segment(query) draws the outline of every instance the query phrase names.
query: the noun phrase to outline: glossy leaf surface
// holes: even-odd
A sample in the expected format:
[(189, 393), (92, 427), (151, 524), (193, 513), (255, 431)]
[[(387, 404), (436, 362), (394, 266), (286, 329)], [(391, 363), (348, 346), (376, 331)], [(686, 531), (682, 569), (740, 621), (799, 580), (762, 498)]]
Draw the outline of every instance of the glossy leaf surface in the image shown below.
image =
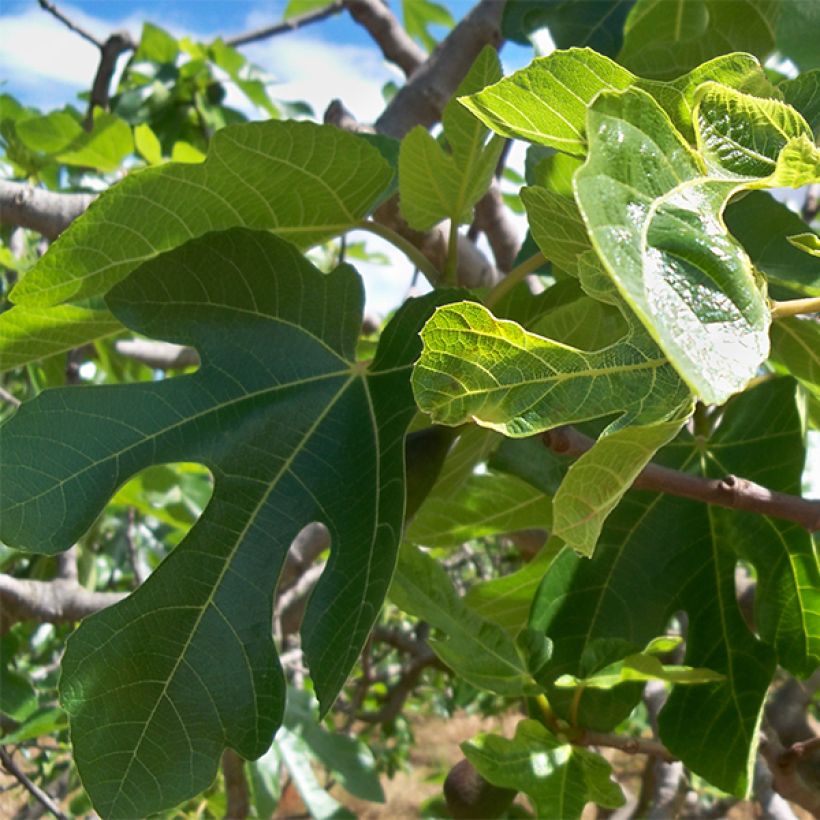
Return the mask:
[(576, 196), (595, 248), (619, 290), (688, 384), (703, 401), (721, 403), (753, 378), (768, 349), (768, 314), (764, 291), (743, 248), (728, 233), (721, 223), (720, 212), (739, 183), (705, 175), (698, 157), (688, 147), (659, 106), (645, 93), (635, 89), (619, 94), (601, 94), (587, 113), (591, 145), (588, 160), (574, 177)]
[(488, 126), (500, 134), (551, 147), (574, 156), (583, 157), (587, 151), (586, 109), (599, 92), (623, 90), (635, 86), (652, 95), (684, 134), (690, 134), (696, 88), (709, 79), (736, 88), (769, 89), (759, 63), (751, 55), (731, 54), (717, 58), (670, 82), (659, 82), (640, 78), (613, 61), (589, 49), (573, 48), (536, 59), (527, 67), (474, 94), (462, 98), (462, 102)]
[(331, 532), (331, 557), (308, 606), (302, 628), (303, 647), (323, 710), (328, 709), (359, 653), (382, 602), (394, 568), (404, 506), (403, 436), (413, 412), (408, 370), (418, 351), (417, 328), (431, 308), (431, 297), (409, 302), (385, 331), (370, 369), (354, 363), (355, 343), (361, 323), (362, 286), (353, 269), (343, 266), (325, 277), (292, 247), (270, 234), (237, 229), (207, 235), (145, 265), (108, 295), (109, 307), (124, 324), (147, 335), (197, 347), (203, 364), (196, 373), (159, 382), (45, 391), (0, 428), (0, 457), (4, 476), (2, 540), (21, 549), (51, 553), (68, 548), (86, 530), (121, 482), (150, 464), (189, 460), (207, 465), (215, 479), (214, 495), (198, 523), (149, 580), (125, 601), (86, 620), (70, 640), (63, 662), (62, 700), (70, 715), (75, 758), (96, 808), (105, 816), (143, 816), (204, 790), (214, 776), (222, 750), (228, 745), (249, 759), (266, 751), (282, 715), (284, 683), (271, 636), (272, 595), (289, 545), (302, 526), (317, 519)]

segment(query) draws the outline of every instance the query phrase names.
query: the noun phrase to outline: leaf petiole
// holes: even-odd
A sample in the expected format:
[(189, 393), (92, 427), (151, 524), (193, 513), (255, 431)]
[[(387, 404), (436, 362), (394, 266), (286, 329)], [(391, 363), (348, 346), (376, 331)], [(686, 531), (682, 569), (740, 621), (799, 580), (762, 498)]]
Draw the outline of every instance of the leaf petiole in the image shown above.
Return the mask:
[(783, 301), (771, 301), (771, 315), (772, 319), (778, 319), (798, 315), (816, 313), (820, 312), (820, 297), (805, 298)]

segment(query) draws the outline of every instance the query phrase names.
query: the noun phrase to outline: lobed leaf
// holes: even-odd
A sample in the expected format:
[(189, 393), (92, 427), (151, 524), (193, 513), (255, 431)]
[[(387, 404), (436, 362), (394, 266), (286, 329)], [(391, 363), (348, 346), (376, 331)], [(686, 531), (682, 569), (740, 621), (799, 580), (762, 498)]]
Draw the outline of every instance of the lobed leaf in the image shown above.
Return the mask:
[(70, 716), (75, 760), (96, 809), (106, 817), (142, 816), (171, 807), (203, 790), (212, 781), (225, 746), (253, 759), (265, 752), (282, 717), (284, 681), (271, 637), (272, 598), (289, 545), (301, 528), (312, 520), (326, 523), (331, 535), (331, 558), (311, 597), (302, 626), (302, 644), (323, 711), (328, 709), (355, 661), (381, 605), (394, 569), (404, 507), (403, 438), (414, 411), (408, 371), (419, 350), (415, 333), (439, 295), (410, 301), (388, 325), (370, 368), (354, 362), (363, 301), (362, 282), (349, 266), (324, 276), (288, 244), (268, 233), (236, 229), (207, 234), (143, 265), (106, 297), (118, 320), (144, 334), (197, 347), (203, 364), (196, 373), (158, 382), (48, 390), (24, 405), (0, 430), (0, 469), (4, 475), (0, 535), (5, 543), (28, 551), (52, 553), (65, 549), (84, 533), (116, 489), (130, 476), (152, 464), (191, 460), (207, 466), (215, 480), (214, 495), (197, 524), (144, 585), (123, 602), (84, 621), (69, 640), (63, 663), (61, 698)]
[[(593, 560), (583, 560), (567, 550), (552, 563), (534, 601), (530, 624), (554, 640), (553, 657), (538, 681), (554, 680), (565, 674), (586, 676), (578, 661), (596, 640), (618, 638), (639, 647), (664, 630), (671, 615), (682, 609), (689, 613), (686, 665), (705, 667), (727, 676), (724, 682), (695, 687), (675, 688), (661, 715), (662, 741), (692, 769), (722, 789), (742, 796), (750, 788), (760, 714), (777, 658), (795, 670), (816, 662), (817, 618), (809, 590), (820, 583), (809, 535), (794, 525), (711, 507), (664, 494), (628, 493), (607, 523)], [(711, 436), (694, 439), (685, 431), (659, 457), (666, 466), (711, 477), (738, 474), (777, 490), (794, 493), (799, 485), (804, 455), (802, 426), (790, 379), (769, 381), (739, 396), (728, 405), (721, 424)], [(606, 693), (584, 691), (577, 708), (579, 724), (608, 732), (630, 712), (641, 693), (621, 686)], [(736, 605), (734, 574), (738, 556), (754, 563), (764, 584), (758, 588), (761, 638), (774, 644), (775, 651), (750, 633)], [(571, 696), (557, 689), (550, 689), (550, 704), (563, 718), (569, 715)], [(778, 611), (783, 615), (778, 627), (773, 616)], [(761, 449), (774, 455), (761, 461)]]
[(203, 234), (236, 226), (269, 230), (304, 247), (352, 228), (372, 207), (393, 176), (388, 164), (365, 140), (336, 128), (305, 122), (270, 121), (225, 127), (215, 134), (205, 161), (198, 164), (166, 164), (129, 175), (100, 198), (60, 236), (38, 263), (12, 291), (13, 302), (43, 306), (103, 293), (142, 263)]
[(615, 426), (663, 420), (686, 400), (687, 392), (664, 357), (642, 332), (631, 332), (617, 343), (598, 351), (582, 351), (527, 332), (514, 322), (496, 319), (484, 306), (470, 302), (459, 302), (437, 310), (422, 330), (423, 351), (413, 373), (413, 385), (418, 407), (440, 424), (457, 425), (471, 420), (512, 437), (529, 436), (555, 426), (617, 413), (619, 418)]
[(576, 198), (596, 251), (618, 289), (694, 393), (706, 402), (720, 403), (745, 386), (767, 354), (769, 320), (765, 294), (741, 245), (728, 234), (720, 218), (724, 205), (742, 183), (704, 174), (699, 157), (691, 151), (660, 107), (644, 92), (634, 88), (620, 94), (600, 94), (588, 111), (590, 154), (574, 178)]
[(517, 725), (514, 738), (510, 740), (492, 734), (482, 734), (461, 745), (465, 756), (482, 776), (494, 785), (524, 792), (532, 801), (537, 817), (559, 817), (565, 820), (580, 818), (586, 802), (594, 802), (604, 807), (615, 808), (624, 805), (625, 799), (620, 787), (611, 779), (612, 771), (609, 765), (600, 755), (562, 741), (554, 736), (541, 724), (533, 720), (522, 720)]
[(663, 82), (642, 79), (611, 60), (589, 49), (571, 48), (533, 61), (529, 66), (472, 95), (461, 97), (461, 102), (489, 127), (500, 134), (551, 147), (571, 155), (583, 157), (587, 150), (586, 108), (601, 91), (620, 91), (634, 86), (645, 90), (661, 105), (677, 128), (688, 137), (692, 131), (691, 121), (697, 87), (710, 79), (727, 86), (778, 94), (766, 80), (759, 62), (748, 54), (727, 54), (710, 61), (673, 81)]

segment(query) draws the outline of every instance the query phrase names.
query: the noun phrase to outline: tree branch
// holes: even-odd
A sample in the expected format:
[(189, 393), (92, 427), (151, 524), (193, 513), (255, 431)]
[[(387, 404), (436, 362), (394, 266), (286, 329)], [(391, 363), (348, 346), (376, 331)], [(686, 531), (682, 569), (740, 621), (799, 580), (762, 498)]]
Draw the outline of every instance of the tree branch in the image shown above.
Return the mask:
[(20, 579), (0, 573), (0, 635), (15, 623), (25, 620), (52, 623), (74, 622), (122, 600), (129, 593), (117, 592), (102, 592), (87, 590), (72, 579), (57, 578), (50, 581)]
[(56, 5), (46, 0), (38, 0), (40, 7), (44, 10), (49, 13), (71, 30), (93, 45), (100, 49), (103, 49), (103, 43), (90, 33), (75, 23), (58, 9)]
[(234, 48), (246, 45), (296, 30), (312, 23), (324, 20), (341, 12), (345, 5), (343, 0), (336, 0), (325, 7), (295, 16), (274, 25), (253, 30), (248, 32), (224, 39), (225, 44)]
[(127, 31), (112, 33), (100, 47), (100, 59), (91, 88), (89, 100), (84, 126), (87, 131), (91, 131), (93, 127), (94, 109), (98, 107), (108, 111), (111, 80), (115, 71), (118, 58), (124, 52), (136, 49), (135, 45)]
[(353, 19), (360, 25), (366, 29), (381, 50), (385, 58), (399, 67), (408, 77), (427, 59), (427, 54), (408, 34), (386, 4), (378, 0), (344, 0), (344, 4)]
[[(820, 502), (768, 489), (751, 481), (731, 475), (718, 479), (710, 479), (692, 475), (651, 463), (639, 474), (632, 488), (665, 493), (727, 508), (752, 512), (792, 521), (799, 524), (810, 532), (820, 531)], [(544, 444), (557, 453), (573, 457), (581, 455), (593, 446), (595, 440), (566, 425), (543, 434)]]
[(429, 127), (439, 120), (443, 110), (483, 47), (488, 44), (500, 45), (500, 20), (504, 4), (494, 0), (481, 0), (454, 28), (425, 62), (413, 74), (409, 81), (397, 93), (375, 123), (377, 132), (396, 138), (402, 138), (410, 129), (419, 124)]
[(14, 762), (12, 756), (8, 753), (4, 747), (0, 745), (0, 762), (5, 770), (15, 778), (40, 804), (58, 820), (68, 820), (68, 817), (59, 808), (52, 798), (42, 789), (33, 782)]
[(0, 180), (0, 223), (32, 229), (51, 239), (55, 238), (76, 218), (85, 211), (94, 199), (96, 195), (81, 193), (57, 193), (23, 183)]
[(638, 737), (592, 731), (593, 730), (584, 730), (579, 736), (570, 738), (570, 742), (575, 745), (586, 746), (594, 746), (614, 748), (631, 755), (636, 754), (644, 754), (657, 757), (668, 762), (673, 762), (678, 759), (660, 742), (651, 738)]

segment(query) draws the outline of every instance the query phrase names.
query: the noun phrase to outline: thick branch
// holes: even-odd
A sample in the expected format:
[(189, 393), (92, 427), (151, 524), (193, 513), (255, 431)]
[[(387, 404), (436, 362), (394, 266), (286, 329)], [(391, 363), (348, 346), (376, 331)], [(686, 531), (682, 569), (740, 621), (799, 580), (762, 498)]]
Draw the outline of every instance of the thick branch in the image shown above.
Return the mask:
[(115, 71), (118, 58), (124, 52), (136, 49), (135, 45), (127, 31), (112, 33), (100, 47), (100, 58), (91, 89), (84, 125), (89, 132), (93, 126), (93, 114), (95, 106), (108, 111), (109, 105), (109, 97), (111, 80)]
[[(810, 532), (820, 531), (820, 502), (768, 489), (751, 481), (731, 475), (718, 479), (710, 479), (692, 475), (650, 463), (639, 475), (633, 484), (633, 488), (665, 493), (727, 508), (752, 512), (792, 521), (801, 525)], [(590, 449), (595, 441), (571, 427), (559, 427), (544, 434), (543, 441), (556, 453), (571, 456), (579, 456)]]
[(95, 197), (91, 194), (79, 193), (58, 193), (39, 188), (35, 188), (23, 183), (0, 180), (0, 223), (27, 228), (37, 231), (50, 239), (54, 239), (76, 218), (86, 210)]
[(80, 620), (123, 599), (128, 593), (114, 592), (98, 592), (85, 589), (74, 580), (58, 578), (51, 581), (20, 579), (0, 573), (0, 633), (16, 622), (27, 620), (52, 623), (72, 622)]
[(250, 807), (249, 789), (244, 770), (244, 761), (237, 752), (229, 748), (222, 755), (222, 768), (225, 786), (226, 804), (225, 817), (231, 820), (243, 820), (249, 815)]
[(428, 127), (438, 121), (445, 106), (484, 46), (490, 44), (497, 46), (500, 42), (500, 20), (504, 4), (494, 0), (481, 0), (454, 28), (422, 66), (417, 69), (404, 87), (400, 89), (375, 124), (378, 132), (397, 138), (402, 137), (418, 123)]
[(345, 0), (344, 4), (355, 21), (366, 29), (379, 47), (387, 60), (395, 64), (409, 77), (427, 58), (426, 52), (414, 42), (386, 4), (378, 0)]
[(225, 39), (224, 42), (231, 47), (238, 47), (246, 45), (296, 30), (314, 22), (318, 22), (340, 13), (344, 7), (344, 0), (336, 0), (327, 6), (304, 14), (295, 16), (274, 25), (254, 30)]

